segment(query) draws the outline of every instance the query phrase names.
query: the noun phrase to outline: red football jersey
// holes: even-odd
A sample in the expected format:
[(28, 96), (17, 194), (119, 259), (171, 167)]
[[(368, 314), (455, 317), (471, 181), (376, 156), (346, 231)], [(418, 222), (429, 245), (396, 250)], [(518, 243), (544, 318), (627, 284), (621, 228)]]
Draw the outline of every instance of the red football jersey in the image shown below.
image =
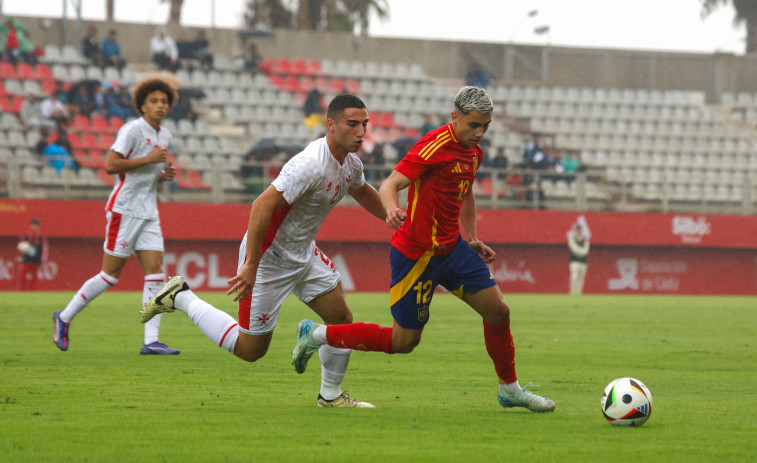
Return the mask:
[(437, 256), (450, 251), (459, 236), (459, 218), (462, 201), (472, 185), (483, 157), (483, 152), (479, 146), (469, 147), (462, 146), (456, 139), (452, 124), (431, 131), (419, 140), (394, 169), (414, 182), (408, 188), (407, 218), (403, 224), (394, 234), (391, 240), (392, 245), (408, 258), (417, 259), (427, 251), (434, 249)]

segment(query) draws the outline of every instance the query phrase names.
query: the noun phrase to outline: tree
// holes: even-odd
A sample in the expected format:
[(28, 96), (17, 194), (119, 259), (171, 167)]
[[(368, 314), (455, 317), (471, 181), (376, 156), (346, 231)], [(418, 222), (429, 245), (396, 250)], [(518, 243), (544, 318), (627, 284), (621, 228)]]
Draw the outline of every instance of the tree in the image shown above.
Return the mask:
[(388, 5), (387, 0), (302, 0), (296, 1), (274, 0), (248, 0), (247, 5), (247, 11), (244, 16), (246, 25), (255, 27), (288, 28), (303, 30), (354, 31), (356, 24), (360, 25), (360, 35), (366, 35), (368, 31), (370, 13), (375, 11), (379, 18), (388, 18)]
[(746, 24), (747, 33), (746, 46), (746, 53), (757, 53), (757, 0), (699, 0), (702, 6), (701, 15), (703, 19), (710, 15), (716, 8), (732, 3), (736, 13), (734, 20), (735, 25), (742, 22)]
[(388, 18), (389, 14), (389, 8), (387, 0), (344, 0), (348, 8), (356, 23), (360, 25), (360, 35), (367, 35), (369, 27), (369, 16), (371, 11), (375, 11), (377, 16), (381, 19)]
[(170, 0), (170, 7), (168, 24), (179, 25), (180, 21), (181, 11), (183, 4), (184, 0)]

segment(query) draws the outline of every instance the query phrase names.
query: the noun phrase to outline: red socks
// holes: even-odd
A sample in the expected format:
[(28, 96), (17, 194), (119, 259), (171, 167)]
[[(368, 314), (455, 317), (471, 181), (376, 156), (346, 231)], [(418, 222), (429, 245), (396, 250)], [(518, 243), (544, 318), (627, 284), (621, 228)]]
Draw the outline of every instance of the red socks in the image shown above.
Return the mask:
[(517, 381), (515, 369), (515, 349), (513, 340), (510, 329), (510, 319), (497, 325), (492, 325), (483, 320), (484, 332), (484, 338), (487, 351), (494, 363), (495, 370), (499, 378), (500, 383), (508, 384)]
[(326, 335), (328, 342), (331, 346), (342, 348), (347, 348), (355, 350), (384, 352), (389, 354), (393, 354), (392, 343), (392, 327), (385, 327), (371, 323), (354, 323), (343, 325), (328, 325)]

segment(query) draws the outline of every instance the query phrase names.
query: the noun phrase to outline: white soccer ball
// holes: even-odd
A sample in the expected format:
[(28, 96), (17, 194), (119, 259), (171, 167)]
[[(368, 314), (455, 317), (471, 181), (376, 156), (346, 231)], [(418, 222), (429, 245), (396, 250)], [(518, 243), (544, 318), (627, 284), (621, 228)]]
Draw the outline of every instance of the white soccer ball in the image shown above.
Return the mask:
[(29, 254), (33, 249), (32, 245), (28, 242), (24, 241), (22, 241), (18, 243), (17, 248), (18, 252), (23, 255), (29, 255)]
[(651, 414), (653, 406), (653, 399), (650, 391), (641, 381), (628, 377), (613, 380), (607, 385), (602, 396), (600, 405), (604, 416), (608, 422), (615, 426), (640, 426), (645, 423)]

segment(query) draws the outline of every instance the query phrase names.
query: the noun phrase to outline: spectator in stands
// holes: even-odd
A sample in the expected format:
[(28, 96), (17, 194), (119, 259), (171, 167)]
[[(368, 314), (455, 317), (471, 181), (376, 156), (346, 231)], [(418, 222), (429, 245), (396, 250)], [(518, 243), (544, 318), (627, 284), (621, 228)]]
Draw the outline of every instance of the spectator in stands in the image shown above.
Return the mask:
[(105, 67), (105, 64), (102, 52), (96, 36), (97, 34), (97, 30), (95, 26), (90, 26), (87, 31), (86, 35), (81, 39), (81, 54), (94, 65), (100, 67)]
[(489, 84), (489, 78), (488, 74), (479, 68), (475, 62), (471, 62), (469, 65), (468, 70), (465, 76), (465, 85), (479, 87), (483, 88), (487, 88)]
[(167, 32), (164, 28), (161, 27), (156, 30), (155, 36), (150, 40), (150, 51), (152, 61), (158, 65), (159, 69), (174, 72), (180, 67), (178, 48), (175, 41)]
[(110, 29), (107, 37), (102, 42), (101, 50), (104, 62), (106, 66), (111, 66), (115, 67), (120, 71), (125, 66), (126, 62), (122, 56), (119, 42), (116, 39), (116, 30)]
[(69, 95), (67, 90), (63, 81), (56, 81), (55, 84), (54, 91), (57, 96), (58, 100), (65, 105), (69, 103)]
[(508, 168), (509, 162), (503, 147), (499, 147), (497, 151), (496, 155), (491, 161), (491, 167), (495, 169), (503, 169), (503, 170)]
[(305, 119), (304, 120), (305, 125), (311, 130), (325, 126), (325, 113), (324, 108), (323, 95), (317, 88), (313, 88), (307, 95), (303, 107)]
[(420, 127), (419, 132), (421, 134), (425, 134), (440, 126), (434, 122), (432, 114), (426, 114), (424, 117), (424, 124)]
[(0, 50), (2, 61), (16, 63), (17, 61), (19, 43), (17, 31), (11, 18), (9, 18), (0, 25)]
[(78, 165), (74, 160), (69, 151), (63, 146), (55, 142), (49, 142), (42, 153), (48, 160), (48, 165), (54, 169), (60, 177), (64, 168), (68, 168), (78, 173)]
[(49, 128), (42, 125), (39, 129), (39, 141), (35, 145), (34, 152), (37, 154), (42, 155), (44, 150), (48, 146), (48, 141), (51, 137)]
[(181, 32), (178, 39), (176, 40), (176, 44), (179, 60), (181, 64), (181, 67), (190, 71), (195, 69), (197, 58), (194, 42), (190, 40), (185, 32)]
[(200, 67), (207, 72), (213, 69), (213, 55), (210, 43), (204, 30), (199, 30), (196, 37), (193, 42), (195, 55), (200, 64)]
[(566, 180), (570, 183), (575, 177), (576, 172), (580, 171), (582, 167), (580, 160), (579, 160), (576, 152), (572, 150), (565, 153), (561, 160), (561, 164), (563, 168), (563, 170), (567, 175), (565, 176)]
[(53, 122), (42, 118), (40, 107), (40, 103), (36, 95), (30, 93), (21, 105), (19, 114), (20, 120), (23, 126), (28, 129), (31, 128), (49, 127), (51, 128), (55, 126)]
[(96, 102), (93, 94), (89, 90), (86, 85), (79, 85), (71, 99), (71, 105), (78, 114), (89, 117), (96, 108)]
[(169, 112), (167, 117), (177, 121), (183, 119), (187, 119), (193, 122), (197, 120), (197, 116), (192, 107), (190, 98), (186, 92), (179, 91), (178, 98), (176, 102)]
[(131, 94), (130, 94), (126, 85), (117, 81), (112, 81), (107, 85), (105, 96), (105, 102), (108, 116), (116, 116), (124, 120), (127, 120), (136, 114), (133, 106)]
[(34, 45), (30, 41), (26, 32), (24, 29), (23, 24), (9, 17), (0, 25), (0, 56), (2, 60), (14, 63), (21, 61), (36, 64), (37, 57)]
[(263, 58), (258, 51), (256, 44), (252, 43), (246, 49), (244, 60), (244, 70), (253, 77), (259, 72), (259, 66), (263, 59)]
[(376, 188), (379, 188), (382, 182), (387, 176), (389, 172), (381, 169), (385, 163), (383, 150), (384, 150), (383, 144), (376, 144), (370, 152), (366, 154), (363, 161), (365, 180)]
[(68, 110), (63, 102), (61, 102), (56, 91), (50, 93), (48, 97), (40, 103), (40, 114), (43, 120), (52, 121), (53, 125), (59, 126), (67, 123), (69, 115)]

